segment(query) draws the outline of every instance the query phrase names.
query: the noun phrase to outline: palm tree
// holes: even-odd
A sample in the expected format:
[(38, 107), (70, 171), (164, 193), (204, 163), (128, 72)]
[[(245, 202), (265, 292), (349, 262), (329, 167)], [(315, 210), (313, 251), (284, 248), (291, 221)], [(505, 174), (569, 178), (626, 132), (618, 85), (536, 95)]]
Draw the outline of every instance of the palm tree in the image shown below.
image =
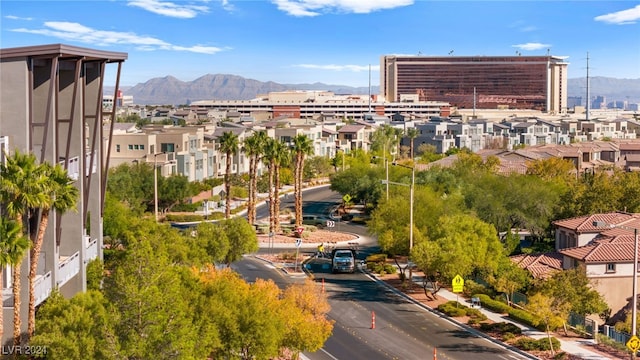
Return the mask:
[[(3, 272), (7, 265), (15, 266), (15, 265), (20, 263), (29, 247), (29, 240), (20, 234), (21, 230), (21, 225), (15, 221), (0, 217), (0, 293), (2, 292), (3, 280), (2, 282)], [(4, 326), (3, 311), (0, 311), (0, 339), (2, 339)]]
[[(0, 164), (0, 203), (5, 204), (8, 216), (18, 224), (18, 237), (24, 236), (23, 221), (28, 221), (33, 209), (38, 208), (48, 200), (43, 190), (47, 181), (45, 172), (37, 163), (35, 155), (31, 154), (21, 154), (17, 149), (12, 156), (6, 157), (6, 164)], [(21, 268), (22, 256), (14, 264), (12, 282), (14, 302), (14, 325), (13, 334), (15, 347), (21, 345), (21, 319), (20, 315), (21, 303), (20, 293), (21, 289)]]
[(239, 143), (238, 136), (230, 131), (228, 131), (223, 133), (219, 140), (220, 144), (220, 151), (226, 154), (226, 167), (224, 179), (225, 184), (226, 200), (225, 218), (229, 219), (231, 215), (231, 191), (230, 176), (232, 164), (232, 156), (236, 155), (238, 151), (239, 147)]
[[(280, 181), (280, 170), (282, 166), (288, 164), (290, 159), (290, 152), (289, 152), (286, 144), (280, 141), (275, 141), (275, 153), (273, 173), (274, 175), (274, 210), (279, 218), (280, 201), (279, 197)], [(280, 223), (279, 221), (274, 224), (275, 229), (273, 231), (277, 233), (280, 232)]]
[(47, 183), (45, 185), (43, 190), (47, 195), (47, 199), (43, 201), (40, 207), (41, 213), (37, 235), (32, 245), (30, 252), (29, 293), (29, 309), (28, 320), (27, 341), (34, 335), (35, 329), (35, 279), (37, 275), (37, 270), (39, 257), (46, 229), (48, 225), (51, 209), (55, 210), (57, 214), (61, 215), (71, 209), (75, 209), (80, 191), (74, 185), (74, 180), (68, 176), (67, 171), (57, 163), (54, 167), (48, 163), (43, 163), (40, 166), (46, 174)]
[(252, 134), (252, 135), (245, 139), (243, 151), (249, 156), (249, 200), (247, 206), (247, 214), (248, 222), (251, 224), (255, 223), (256, 219), (257, 185), (257, 168), (261, 159), (261, 154), (262, 156), (264, 146), (268, 137), (265, 131), (260, 131)]
[(406, 130), (406, 135), (409, 139), (410, 143), (410, 156), (411, 160), (414, 160), (414, 139), (419, 135), (419, 131), (414, 127), (410, 128)]
[(313, 153), (313, 143), (310, 138), (303, 134), (299, 134), (293, 138), (293, 152), (295, 155), (294, 182), (295, 208), (295, 223), (296, 227), (302, 226), (302, 184), (304, 168), (304, 162), (305, 156)]
[(266, 142), (263, 151), (263, 157), (264, 161), (266, 161), (268, 169), (269, 195), (268, 194), (269, 202), (269, 231), (270, 233), (275, 231), (276, 218), (276, 214), (274, 200), (274, 173), (276, 160), (278, 156), (279, 147), (278, 143), (275, 139), (269, 138)]

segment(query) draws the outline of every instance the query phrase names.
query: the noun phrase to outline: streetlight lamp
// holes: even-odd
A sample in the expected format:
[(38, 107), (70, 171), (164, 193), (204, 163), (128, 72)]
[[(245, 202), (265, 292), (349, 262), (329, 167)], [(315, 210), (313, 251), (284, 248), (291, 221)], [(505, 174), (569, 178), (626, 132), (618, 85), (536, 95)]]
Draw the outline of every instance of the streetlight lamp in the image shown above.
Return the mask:
[[(385, 155), (383, 162), (384, 161), (385, 170), (386, 174), (386, 182), (385, 180), (386, 186), (386, 199), (388, 202), (389, 198), (389, 175), (388, 160)], [(378, 159), (380, 157), (376, 156), (371, 157), (374, 159)]]
[[(633, 230), (634, 234), (634, 247), (633, 266), (633, 270), (632, 299), (632, 323), (631, 328), (632, 334), (632, 338), (635, 338), (637, 334), (636, 328), (637, 306), (637, 284), (638, 262), (638, 228), (628, 227), (623, 225), (619, 225), (609, 224), (603, 221), (594, 221), (593, 224), (595, 227), (618, 228), (628, 230)], [(632, 359), (635, 359), (636, 355), (636, 351), (632, 351)]]

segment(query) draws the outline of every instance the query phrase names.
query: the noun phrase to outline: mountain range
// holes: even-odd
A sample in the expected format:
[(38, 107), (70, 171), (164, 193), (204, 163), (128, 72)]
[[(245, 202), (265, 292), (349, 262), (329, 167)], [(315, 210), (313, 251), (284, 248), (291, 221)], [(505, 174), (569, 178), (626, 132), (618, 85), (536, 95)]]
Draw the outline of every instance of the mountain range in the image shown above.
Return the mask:
[[(172, 76), (151, 79), (131, 87), (122, 87), (123, 94), (133, 96), (134, 104), (145, 105), (174, 105), (187, 104), (199, 100), (247, 100), (254, 99), (259, 95), (271, 92), (290, 90), (322, 90), (329, 91), (339, 94), (369, 94), (369, 87), (353, 87), (341, 85), (331, 85), (317, 82), (312, 84), (282, 84), (271, 81), (264, 82), (235, 75), (223, 74), (208, 74), (191, 81), (182, 81)], [(615, 100), (626, 100), (632, 103), (640, 103), (640, 79), (622, 79), (603, 77), (590, 77), (590, 97), (599, 96), (604, 96), (607, 102)], [(568, 79), (568, 96), (586, 98), (586, 78)], [(379, 86), (371, 86), (371, 94), (379, 94)], [(105, 94), (112, 95), (114, 88), (105, 86)]]

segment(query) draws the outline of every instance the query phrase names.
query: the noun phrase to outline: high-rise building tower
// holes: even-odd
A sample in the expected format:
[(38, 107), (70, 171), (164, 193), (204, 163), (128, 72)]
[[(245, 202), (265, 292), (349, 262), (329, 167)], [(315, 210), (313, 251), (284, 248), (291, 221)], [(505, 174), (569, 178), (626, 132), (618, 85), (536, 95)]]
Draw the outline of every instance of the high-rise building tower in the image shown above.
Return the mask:
[(498, 108), (513, 109), (533, 109), (553, 113), (564, 113), (567, 109), (567, 70), (568, 64), (563, 57), (546, 56), (415, 56), (386, 55), (381, 57), (380, 75), (381, 79), (380, 83), (381, 95), (388, 101), (401, 101), (403, 95), (413, 95), (418, 94), (421, 100), (443, 101), (460, 108), (494, 109)]

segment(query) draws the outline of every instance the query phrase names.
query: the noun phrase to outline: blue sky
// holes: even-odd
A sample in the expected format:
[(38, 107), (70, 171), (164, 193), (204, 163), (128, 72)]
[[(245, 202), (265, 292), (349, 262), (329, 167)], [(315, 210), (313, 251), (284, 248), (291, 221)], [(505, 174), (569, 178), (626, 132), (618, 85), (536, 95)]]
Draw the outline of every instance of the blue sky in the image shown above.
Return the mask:
[(0, 48), (59, 43), (129, 53), (121, 74), (121, 86), (132, 86), (156, 77), (171, 75), (183, 81), (190, 81), (207, 74), (232, 74), (252, 79), (290, 84), (318, 82), (354, 86), (368, 86), (371, 67), (371, 85), (379, 85), (379, 56), (389, 54), (408, 54), (468, 56), (477, 55), (543, 55), (566, 56), (569, 63), (569, 78), (586, 77), (588, 53), (590, 76), (640, 79), (640, 1), (470, 1), (382, 0), (213, 0), (206, 1), (122, 0), (48, 1), (2, 0), (0, 4)]

